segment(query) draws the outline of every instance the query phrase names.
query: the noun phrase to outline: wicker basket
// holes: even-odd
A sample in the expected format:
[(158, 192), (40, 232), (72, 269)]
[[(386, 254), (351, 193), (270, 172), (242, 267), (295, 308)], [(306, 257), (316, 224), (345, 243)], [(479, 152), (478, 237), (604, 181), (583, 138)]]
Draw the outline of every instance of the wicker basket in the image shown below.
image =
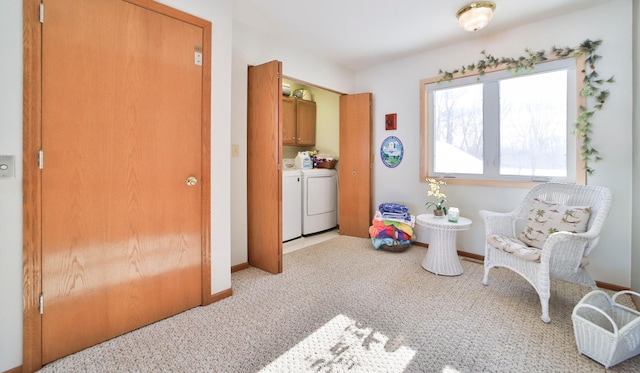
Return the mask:
[(611, 297), (606, 293), (600, 290), (594, 290), (583, 297), (573, 310), (572, 318), (577, 347), (580, 353), (589, 357), (608, 368), (630, 358), (640, 354), (640, 316), (639, 312), (616, 302), (617, 297), (623, 294), (629, 294), (640, 297), (640, 294), (630, 291), (623, 291), (616, 293)]
[(318, 161), (316, 166), (317, 168), (334, 169), (337, 163), (337, 160), (330, 160), (328, 161)]
[(388, 245), (384, 244), (380, 245), (380, 249), (382, 250), (394, 252), (403, 252), (407, 250), (411, 245), (407, 243), (405, 244), (394, 243), (393, 245)]

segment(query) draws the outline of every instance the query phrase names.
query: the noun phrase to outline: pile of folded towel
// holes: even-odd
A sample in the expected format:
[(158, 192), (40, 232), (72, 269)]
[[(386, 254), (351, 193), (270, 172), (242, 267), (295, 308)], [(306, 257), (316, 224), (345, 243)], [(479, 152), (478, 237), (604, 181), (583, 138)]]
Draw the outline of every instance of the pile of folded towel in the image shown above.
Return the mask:
[(415, 239), (413, 229), (415, 222), (415, 216), (410, 214), (407, 206), (401, 204), (391, 203), (382, 203), (376, 212), (369, 230), (372, 243), (375, 249), (383, 249), (393, 251), (402, 251), (407, 249), (410, 245), (411, 241)]

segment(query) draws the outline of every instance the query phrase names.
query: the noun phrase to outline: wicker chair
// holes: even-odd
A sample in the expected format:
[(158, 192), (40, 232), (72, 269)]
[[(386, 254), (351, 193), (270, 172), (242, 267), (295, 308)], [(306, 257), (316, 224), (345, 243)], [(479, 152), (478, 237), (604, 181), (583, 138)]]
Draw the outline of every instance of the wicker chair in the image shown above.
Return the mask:
[[(487, 237), (485, 251), (483, 284), (487, 286), (490, 269), (494, 267), (504, 267), (512, 270), (525, 278), (534, 288), (539, 296), (542, 309), (541, 319), (546, 323), (550, 322), (549, 312), (550, 282), (551, 278), (559, 279), (584, 285), (593, 289), (597, 288), (594, 280), (590, 277), (585, 268), (588, 263), (588, 257), (598, 242), (601, 229), (611, 207), (612, 197), (610, 190), (599, 186), (552, 183), (543, 183), (531, 189), (517, 209), (507, 213), (499, 213), (482, 210), (480, 214), (484, 220)], [(576, 231), (582, 233), (572, 233), (568, 230), (544, 232), (549, 235), (538, 244), (539, 248), (533, 247), (522, 236), (536, 213), (538, 207), (535, 203), (554, 203), (568, 211), (575, 206), (582, 206), (584, 211), (589, 214), (584, 220), (582, 229)], [(503, 246), (495, 245), (497, 241), (503, 242)], [(518, 247), (519, 243), (525, 247)]]

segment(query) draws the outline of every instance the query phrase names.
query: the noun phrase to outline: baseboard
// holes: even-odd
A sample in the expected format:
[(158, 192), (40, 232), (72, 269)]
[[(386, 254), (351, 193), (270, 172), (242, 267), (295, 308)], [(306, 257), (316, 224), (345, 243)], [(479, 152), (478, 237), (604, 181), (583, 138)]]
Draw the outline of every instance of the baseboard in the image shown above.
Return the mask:
[(239, 264), (238, 264), (231, 267), (231, 273), (235, 272), (249, 268), (249, 263), (247, 262)]
[(203, 305), (204, 306), (217, 302), (225, 298), (229, 297), (233, 295), (233, 290), (230, 288), (211, 295), (210, 296), (209, 298), (204, 300)]
[[(204, 300), (203, 305), (204, 306), (211, 304), (233, 295), (233, 290), (230, 288), (214, 294), (213, 294), (207, 299)], [(231, 273), (236, 272), (244, 269), (249, 268), (248, 262), (246, 263), (242, 263), (231, 267)]]
[[(477, 260), (483, 262), (484, 260), (484, 256), (482, 255), (467, 252), (463, 251), (457, 251), (458, 255), (461, 256)], [(424, 243), (416, 241), (411, 243), (413, 245), (427, 248), (430, 246), (426, 243)]]
[(606, 289), (618, 292), (618, 291), (629, 290), (630, 290), (630, 288), (604, 282), (596, 281), (596, 285), (600, 288)]
[(2, 373), (21, 373), (22, 371), (22, 366), (19, 366), (5, 371)]
[(482, 255), (471, 253), (463, 251), (457, 251), (458, 255), (461, 256), (469, 258), (482, 262), (484, 262), (484, 256)]
[[(609, 290), (616, 291), (630, 290), (630, 288), (604, 282), (596, 281), (596, 285), (600, 288)], [(467, 252), (458, 250), (457, 252), (459, 256), (470, 258), (476, 260), (480, 262), (484, 262), (484, 256), (482, 255)], [(428, 244), (420, 242), (412, 242), (412, 245), (414, 245), (428, 248)], [(633, 301), (637, 309), (640, 309), (640, 301), (636, 300), (636, 298), (633, 298)]]

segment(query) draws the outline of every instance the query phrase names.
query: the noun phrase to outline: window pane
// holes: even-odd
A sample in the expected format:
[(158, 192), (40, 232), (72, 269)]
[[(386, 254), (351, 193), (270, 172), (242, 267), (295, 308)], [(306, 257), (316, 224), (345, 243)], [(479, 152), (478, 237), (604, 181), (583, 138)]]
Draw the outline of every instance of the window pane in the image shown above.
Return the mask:
[(509, 79), (500, 80), (500, 175), (565, 177), (567, 177), (567, 71), (559, 71)]
[(455, 88), (438, 90), (433, 92), (434, 125), (431, 139), (431, 145), (434, 149), (433, 158), (433, 171), (437, 173), (450, 173), (483, 174), (483, 119), (482, 115), (483, 99), (482, 83)]

